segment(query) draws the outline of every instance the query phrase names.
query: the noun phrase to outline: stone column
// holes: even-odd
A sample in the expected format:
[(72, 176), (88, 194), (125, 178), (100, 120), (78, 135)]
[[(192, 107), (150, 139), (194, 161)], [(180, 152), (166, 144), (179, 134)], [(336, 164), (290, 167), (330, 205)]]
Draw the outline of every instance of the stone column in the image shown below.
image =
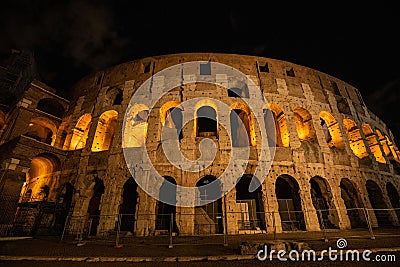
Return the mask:
[(299, 183), (300, 190), (299, 194), (300, 194), (302, 210), (304, 215), (305, 223), (307, 232), (308, 231), (319, 231), (321, 230), (318, 218), (318, 215), (316, 210), (313, 204), (310, 192), (311, 187), (307, 179), (304, 179), (303, 181)]

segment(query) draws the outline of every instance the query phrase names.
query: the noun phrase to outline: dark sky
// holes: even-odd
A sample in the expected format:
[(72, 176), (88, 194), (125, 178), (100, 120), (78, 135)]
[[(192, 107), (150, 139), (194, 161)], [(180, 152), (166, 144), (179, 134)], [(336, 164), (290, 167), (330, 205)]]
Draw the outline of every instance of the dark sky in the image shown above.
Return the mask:
[(396, 136), (400, 136), (400, 127), (397, 104), (400, 100), (399, 33), (400, 19), (399, 9), (393, 6), (375, 2), (358, 6), (340, 5), (336, 2), (323, 2), (319, 5), (294, 4), (286, 1), (278, 5), (266, 0), (263, 5), (241, 1), (232, 1), (228, 4), (217, 6), (217, 2), (186, 1), (179, 5), (166, 1), (159, 4), (151, 0), (139, 5), (140, 1), (85, 1), (81, 0), (69, 1), (62, 0), (20, 1), (2, 1), (0, 13), (0, 58), (6, 57), (12, 48), (21, 49), (27, 48), (34, 51), (43, 82), (57, 89), (60, 94), (67, 97), (68, 88), (79, 79), (92, 72), (109, 66), (143, 57), (170, 53), (189, 52), (222, 52), (255, 55), (284, 60), (319, 70), (348, 82), (360, 90), (369, 108), (391, 127)]

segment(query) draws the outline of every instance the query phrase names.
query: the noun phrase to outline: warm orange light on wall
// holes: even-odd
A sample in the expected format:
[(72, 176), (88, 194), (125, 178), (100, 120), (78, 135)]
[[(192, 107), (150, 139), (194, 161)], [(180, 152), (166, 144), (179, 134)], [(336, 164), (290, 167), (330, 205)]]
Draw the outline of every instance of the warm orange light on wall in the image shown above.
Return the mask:
[[(249, 138), (250, 146), (256, 146), (256, 138), (254, 122), (251, 112), (249, 108), (246, 104), (242, 103), (234, 102), (230, 107), (232, 111), (236, 109), (242, 111), (241, 114), (238, 114), (239, 118), (241, 118), (244, 125), (246, 129), (248, 138)], [(243, 118), (240, 117), (244, 116), (243, 117)]]
[(330, 139), (328, 142), (328, 147), (344, 148), (344, 144), (343, 137), (340, 130), (339, 124), (337, 121), (329, 112), (325, 111), (321, 111), (319, 115), (326, 124), (327, 129), (328, 128)]
[(343, 124), (346, 130), (347, 137), (349, 141), (350, 147), (355, 155), (359, 158), (361, 159), (368, 156), (368, 152), (367, 151), (359, 129), (354, 121), (350, 119), (343, 119)]
[(311, 115), (306, 109), (302, 108), (296, 108), (294, 111), (294, 118), (299, 139), (303, 141), (313, 139), (315, 136), (315, 130), (313, 126), (312, 117)]
[(376, 131), (378, 138), (379, 143), (380, 143), (384, 153), (387, 157), (390, 157), (391, 153), (391, 151), (388, 145), (388, 141), (379, 129), (376, 129)]
[[(270, 103), (264, 107), (262, 108), (265, 109), (270, 109), (273, 113), (275, 124), (275, 126), (276, 146), (281, 147), (289, 147), (290, 143), (289, 130), (288, 132), (287, 126), (286, 117), (280, 106), (274, 103)], [(269, 125), (265, 125), (266, 128)]]
[(95, 152), (109, 150), (114, 134), (118, 117), (118, 115), (117, 111), (113, 110), (109, 110), (103, 113), (102, 113), (100, 117), (99, 118), (94, 139), (92, 145), (92, 151)]
[(392, 157), (397, 161), (400, 161), (400, 153), (398, 149), (394, 143), (390, 140), (388, 136), (386, 136), (386, 138), (389, 148), (391, 152)]
[(85, 147), (91, 121), (92, 117), (91, 114), (87, 113), (87, 114), (82, 115), (79, 119), (73, 131), (72, 137), (70, 143), (69, 149), (71, 150), (80, 149)]
[(134, 104), (130, 109), (126, 118), (124, 133), (124, 138), (122, 146), (124, 148), (143, 147), (146, 141), (148, 124), (147, 120), (148, 118), (149, 109), (146, 105), (142, 104)]
[[(33, 158), (31, 162), (29, 171), (26, 174), (26, 181), (21, 191), (21, 201), (38, 201), (42, 200), (44, 196), (42, 192), (42, 187), (46, 186), (46, 185), (50, 187), (55, 184), (56, 180), (53, 176), (60, 170), (60, 163), (58, 159), (54, 156), (50, 155), (40, 155)], [(24, 198), (25, 194), (29, 191), (29, 198)]]
[(383, 155), (382, 151), (380, 147), (380, 143), (378, 142), (377, 138), (370, 125), (366, 123), (363, 123), (362, 125), (362, 129), (366, 139), (369, 147), (376, 160), (381, 163), (386, 163), (386, 161)]
[(181, 109), (183, 109), (180, 107), (180, 103), (176, 101), (168, 101), (167, 103), (163, 104), (163, 105), (160, 109), (160, 118), (162, 126), (169, 127), (167, 128), (172, 128), (172, 126), (170, 125), (165, 125), (165, 122), (169, 112), (172, 108), (176, 108), (177, 107)]
[(55, 124), (50, 120), (46, 118), (42, 117), (35, 117), (37, 118), (32, 118), (28, 125), (27, 131), (24, 135), (31, 137), (39, 141), (44, 142), (48, 144), (53, 145), (55, 140), (55, 133), (57, 132), (57, 128)]

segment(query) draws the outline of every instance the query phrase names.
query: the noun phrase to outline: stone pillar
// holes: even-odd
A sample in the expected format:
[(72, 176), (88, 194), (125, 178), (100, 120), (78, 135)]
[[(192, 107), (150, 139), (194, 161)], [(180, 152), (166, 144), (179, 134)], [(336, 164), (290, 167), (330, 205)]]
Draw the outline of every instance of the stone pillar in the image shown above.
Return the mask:
[(290, 110), (285, 111), (287, 128), (289, 133), (290, 147), (293, 148), (298, 148), (301, 146), (301, 142), (298, 136), (294, 119), (294, 113)]
[(321, 229), (319, 224), (318, 215), (316, 210), (313, 204), (310, 192), (310, 185), (307, 179), (299, 183), (300, 190), (299, 194), (300, 194), (302, 210), (304, 215), (305, 223), (307, 232), (308, 231), (320, 231)]
[(189, 236), (194, 234), (194, 223), (195, 219), (194, 216), (195, 212), (195, 208), (193, 207), (178, 207), (180, 206), (176, 207), (176, 222), (179, 230), (179, 234), (182, 236)]
[[(344, 201), (341, 196), (341, 189), (339, 185), (335, 184), (334, 186), (330, 186), (331, 190), (332, 198), (332, 202), (336, 209), (337, 217), (340, 229), (343, 230), (347, 229), (351, 229), (351, 223), (349, 218), (347, 214), (347, 209), (345, 205)], [(340, 183), (340, 178), (336, 178), (334, 179)]]
[[(263, 187), (264, 197), (265, 195), (264, 201), (265, 213), (266, 229), (267, 233), (273, 233), (275, 230), (277, 234), (282, 232), (281, 219), (279, 213), (279, 209), (278, 202), (276, 196), (275, 189), (275, 185), (276, 177), (273, 178), (268, 175), (264, 182)], [(271, 181), (274, 180), (274, 182)]]
[(240, 211), (237, 206), (236, 201), (236, 190), (234, 187), (232, 190), (227, 193), (225, 198), (226, 204), (226, 208), (227, 208), (226, 212), (227, 220), (226, 218), (227, 224), (227, 233), (230, 234), (238, 234), (239, 232), (239, 228), (238, 221), (240, 218)]

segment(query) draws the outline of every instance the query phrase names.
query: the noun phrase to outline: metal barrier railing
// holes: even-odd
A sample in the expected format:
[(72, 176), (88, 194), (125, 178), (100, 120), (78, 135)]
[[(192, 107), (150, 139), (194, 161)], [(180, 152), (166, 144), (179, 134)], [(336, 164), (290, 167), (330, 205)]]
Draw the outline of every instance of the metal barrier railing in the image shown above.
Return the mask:
[(286, 211), (258, 212), (251, 214), (240, 212), (232, 212), (209, 214), (205, 213), (177, 214), (173, 213), (159, 214), (125, 214), (90, 216), (71, 216), (67, 218), (62, 235), (61, 240), (68, 236), (80, 241), (92, 238), (96, 240), (103, 239), (114, 240), (116, 246), (120, 246), (126, 243), (134, 242), (140, 239), (144, 242), (152, 242), (152, 244), (173, 246), (187, 244), (196, 245), (215, 244), (228, 245), (228, 238), (244, 233), (249, 234), (263, 234), (267, 238), (276, 239), (278, 234), (290, 233), (307, 231), (310, 226), (306, 225), (306, 221), (314, 220), (313, 229), (319, 229), (323, 240), (328, 241), (329, 233), (333, 230), (339, 230), (339, 214), (348, 216), (352, 228), (358, 228), (367, 230), (363, 233), (367, 238), (375, 239), (374, 229), (378, 229), (377, 224), (385, 225), (385, 222), (390, 222), (389, 217), (384, 218), (382, 214), (400, 214), (400, 209), (376, 209), (353, 208), (344, 210), (331, 209), (307, 211)]
[[(194, 245), (213, 244), (226, 245), (234, 240), (237, 235), (246, 234), (261, 235), (265, 238), (274, 239), (288, 233), (293, 233), (309, 231), (319, 231), (318, 237), (325, 241), (332, 237), (331, 232), (341, 229), (343, 224), (348, 228), (361, 230), (360, 234), (368, 238), (376, 239), (376, 231), (390, 227), (400, 227), (400, 208), (392, 209), (380, 209), (350, 208), (345, 210), (333, 209), (300, 211), (296, 210), (230, 212), (212, 212), (204, 210), (197, 210), (191, 213), (168, 213), (162, 214), (148, 213), (99, 215), (93, 216), (66, 216), (65, 223), (61, 221), (59, 234), (61, 240), (72, 239), (77, 242), (88, 240), (111, 242), (117, 246), (138, 241), (160, 245), (167, 245), (171, 247), (178, 245), (190, 244)], [(40, 227), (43, 223), (34, 219), (36, 213), (32, 212), (29, 215), (30, 220), (25, 222), (16, 220), (0, 225), (0, 236), (8, 236), (26, 235), (34, 225)], [(46, 216), (45, 227), (51, 227), (51, 217)]]

